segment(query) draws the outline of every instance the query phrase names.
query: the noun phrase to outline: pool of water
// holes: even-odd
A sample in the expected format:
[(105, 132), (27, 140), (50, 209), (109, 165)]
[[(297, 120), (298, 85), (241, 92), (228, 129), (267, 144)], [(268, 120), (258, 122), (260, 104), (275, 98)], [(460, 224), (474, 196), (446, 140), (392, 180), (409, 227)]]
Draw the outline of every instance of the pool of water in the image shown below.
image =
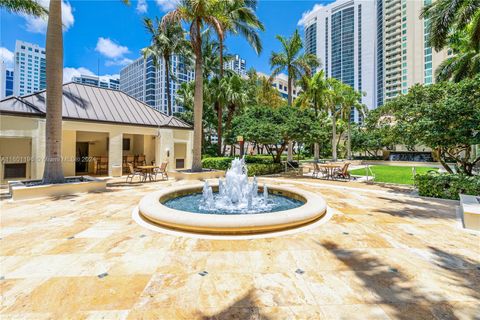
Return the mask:
[[(272, 194), (269, 194), (266, 205), (263, 202), (261, 206), (252, 205), (250, 209), (244, 206), (234, 206), (230, 204), (223, 206), (225, 207), (219, 208), (209, 209), (202, 205), (202, 193), (195, 193), (171, 199), (163, 203), (167, 207), (177, 210), (203, 214), (224, 214), (229, 215), (248, 214), (252, 214), (272, 212), (287, 210), (302, 206), (304, 202), (284, 196)], [(218, 193), (214, 193), (214, 200), (219, 197)], [(261, 198), (260, 193), (258, 198)]]

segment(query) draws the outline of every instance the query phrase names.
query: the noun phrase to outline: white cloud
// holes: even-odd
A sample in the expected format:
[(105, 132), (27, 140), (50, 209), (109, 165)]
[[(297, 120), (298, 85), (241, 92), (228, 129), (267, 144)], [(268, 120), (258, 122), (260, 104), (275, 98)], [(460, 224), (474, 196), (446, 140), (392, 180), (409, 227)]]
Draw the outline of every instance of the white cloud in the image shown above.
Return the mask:
[(133, 62), (133, 60), (128, 58), (119, 58), (121, 59), (117, 59), (107, 60), (105, 63), (106, 66), (124, 66), (129, 64)]
[(176, 8), (179, 2), (179, 0), (156, 0), (156, 2), (159, 7), (161, 11), (169, 11)]
[(6, 63), (4, 64), (8, 67), (10, 67), (13, 65), (14, 57), (14, 53), (4, 47), (0, 47), (0, 61)]
[[(95, 73), (88, 69), (83, 67), (76, 68), (70, 67), (65, 67), (63, 70), (63, 83), (67, 83), (72, 81), (73, 77), (77, 77), (82, 75), (93, 76), (97, 76)], [(106, 74), (99, 77), (103, 80), (109, 78), (119, 79), (121, 75), (117, 74)]]
[(304, 26), (307, 20), (307, 18), (310, 14), (319, 10), (323, 7), (325, 6), (320, 4), (315, 4), (312, 10), (307, 11), (303, 13), (301, 18), (298, 22), (297, 25), (300, 26)]
[[(47, 29), (47, 17), (35, 17), (30, 15), (22, 14), (21, 15), (26, 21), (26, 27), (27, 31), (35, 33), (40, 33), (45, 34)], [(62, 1), (62, 16), (63, 30), (66, 31), (74, 24), (74, 19), (72, 7), (68, 1)], [(50, 0), (35, 0), (39, 3), (44, 7), (48, 9)]]
[(72, 78), (75, 77), (83, 75), (87, 75), (91, 76), (95, 75), (93, 72), (88, 69), (83, 67), (77, 68), (69, 67), (65, 67), (63, 70), (63, 82), (66, 83), (72, 81)]
[(97, 43), (95, 50), (105, 56), (112, 59), (117, 59), (121, 58), (125, 55), (123, 54), (129, 53), (129, 51), (128, 47), (117, 44), (110, 39), (108, 38), (99, 37)]
[(136, 8), (137, 13), (142, 14), (146, 13), (148, 9), (148, 6), (146, 0), (138, 0)]

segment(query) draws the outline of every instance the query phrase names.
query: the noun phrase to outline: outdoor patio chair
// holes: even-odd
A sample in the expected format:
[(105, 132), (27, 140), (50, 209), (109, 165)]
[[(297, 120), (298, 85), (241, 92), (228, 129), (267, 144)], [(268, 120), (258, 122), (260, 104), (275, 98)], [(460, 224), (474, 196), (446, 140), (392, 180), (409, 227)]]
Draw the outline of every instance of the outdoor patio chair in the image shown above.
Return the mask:
[(168, 180), (168, 176), (167, 171), (168, 161), (164, 161), (159, 168), (155, 168), (153, 172), (156, 181), (156, 178), (157, 174), (158, 174), (162, 176), (162, 180)]
[(143, 155), (139, 155), (136, 157), (135, 166), (142, 166), (146, 164), (145, 156)]
[(130, 172), (129, 170), (128, 163), (134, 163), (134, 156), (124, 156), (123, 159), (123, 170), (125, 173)]
[(323, 175), (321, 176), (324, 177), (328, 176), (328, 170), (326, 168), (320, 167), (318, 163), (316, 161), (314, 164), (314, 170), (312, 175), (313, 177), (318, 178), (318, 175), (319, 173)]
[(132, 163), (128, 163), (129, 173), (127, 176), (126, 180), (127, 184), (129, 179), (130, 179), (130, 183), (132, 183), (135, 176), (139, 176), (141, 181), (145, 180), (145, 175), (142, 171), (134, 169), (134, 168)]
[(96, 164), (96, 168), (95, 172), (97, 175), (99, 174), (106, 173), (104, 174), (108, 173), (108, 157), (104, 156), (100, 156), (95, 158)]
[(350, 180), (350, 174), (348, 170), (350, 164), (351, 163), (347, 162), (343, 165), (343, 167), (335, 171), (334, 170), (333, 176), (337, 178), (341, 178), (345, 179)]

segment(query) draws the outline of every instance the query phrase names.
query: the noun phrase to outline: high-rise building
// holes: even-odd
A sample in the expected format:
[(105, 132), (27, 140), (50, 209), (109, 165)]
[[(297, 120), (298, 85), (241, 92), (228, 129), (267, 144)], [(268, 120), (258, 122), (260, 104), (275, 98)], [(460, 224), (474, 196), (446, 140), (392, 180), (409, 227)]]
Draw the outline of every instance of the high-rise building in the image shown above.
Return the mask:
[(86, 75), (82, 75), (80, 76), (76, 76), (71, 79), (72, 82), (82, 83), (83, 84), (87, 84), (103, 88), (108, 88), (116, 90), (119, 90), (119, 84), (120, 82), (118, 78), (106, 77), (102, 77)]
[[(370, 109), (377, 107), (377, 98), (375, 82), (376, 71), (375, 66), (375, 48), (376, 40), (374, 31), (376, 26), (375, 15), (375, 2), (368, 0), (340, 0), (325, 6), (317, 6), (303, 17), (301, 22), (304, 27), (304, 44), (305, 52), (315, 54), (322, 63), (321, 67), (325, 72), (326, 76), (336, 78), (365, 94), (362, 98), (362, 102)], [(362, 122), (362, 116), (355, 110), (351, 113), (351, 121)]]
[(14, 95), (26, 95), (46, 88), (46, 70), (45, 49), (36, 44), (32, 44), (24, 41), (17, 40), (15, 45), (14, 64), (14, 83), (13, 87)]
[(246, 76), (246, 61), (239, 56), (240, 55), (236, 55), (232, 57), (232, 59), (224, 63), (224, 68), (232, 70), (236, 73), (242, 76)]
[[(272, 85), (276, 90), (280, 92), (281, 96), (285, 99), (288, 99), (288, 78), (286, 74), (281, 73), (272, 78)], [(292, 98), (295, 99), (299, 94), (301, 90), (300, 86), (296, 86), (292, 88)], [(256, 72), (259, 77), (269, 78), (270, 76), (266, 74), (260, 72)]]
[(13, 79), (14, 71), (11, 69), (6, 68), (6, 65), (2, 62), (4, 61), (0, 61), (0, 99), (13, 95)]
[(165, 63), (163, 59), (155, 67), (152, 57), (146, 58), (141, 57), (122, 69), (120, 73), (120, 90), (142, 101), (159, 111), (166, 113), (168, 112), (167, 95), (167, 90), (170, 90), (172, 103), (172, 110), (174, 113), (179, 112), (183, 112), (183, 107), (177, 104), (176, 97), (176, 93), (181, 83), (193, 81), (194, 77), (194, 72), (187, 67), (182, 57), (176, 55), (171, 57), (170, 72), (174, 77), (169, 78), (171, 83), (167, 84), (165, 72)]
[(437, 52), (428, 45), (429, 24), (428, 20), (419, 18), (423, 5), (431, 4), (431, 0), (408, 1), (404, 0), (377, 0), (377, 64), (379, 72), (377, 74), (377, 87), (379, 95), (379, 105), (400, 94), (408, 93), (408, 88), (415, 84), (430, 84), (434, 82), (434, 71), (447, 56), (447, 49)]

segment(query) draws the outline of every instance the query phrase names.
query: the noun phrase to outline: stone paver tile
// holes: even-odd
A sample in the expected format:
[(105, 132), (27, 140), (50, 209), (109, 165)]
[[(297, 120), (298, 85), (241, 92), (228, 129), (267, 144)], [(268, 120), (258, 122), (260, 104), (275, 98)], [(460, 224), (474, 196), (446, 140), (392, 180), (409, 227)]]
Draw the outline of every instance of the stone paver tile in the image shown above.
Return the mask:
[[(334, 320), (362, 320), (366, 319), (373, 320), (390, 320), (390, 317), (386, 313), (379, 305), (373, 304), (351, 304), (349, 305), (324, 305), (320, 306), (321, 312), (325, 315), (325, 319)], [(403, 318), (406, 319), (418, 319), (416, 318)]]

